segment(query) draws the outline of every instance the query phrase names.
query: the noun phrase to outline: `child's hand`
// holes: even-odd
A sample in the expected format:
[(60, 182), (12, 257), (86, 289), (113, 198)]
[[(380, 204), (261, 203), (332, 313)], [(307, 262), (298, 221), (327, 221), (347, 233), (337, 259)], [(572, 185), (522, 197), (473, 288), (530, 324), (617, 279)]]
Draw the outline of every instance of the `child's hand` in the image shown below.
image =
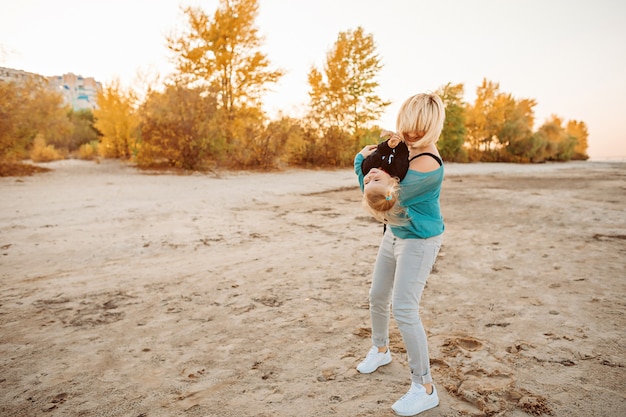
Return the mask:
[(383, 129), (381, 132), (381, 138), (384, 138), (382, 137), (388, 138), (388, 146), (393, 149), (394, 148), (402, 141), (402, 137), (398, 134), (392, 131), (390, 131)]
[(359, 153), (365, 158), (366, 158), (376, 150), (377, 146), (378, 145), (366, 145)]
[(393, 149), (394, 148), (401, 142), (401, 139), (399, 135), (395, 134), (388, 139), (388, 143), (389, 147)]

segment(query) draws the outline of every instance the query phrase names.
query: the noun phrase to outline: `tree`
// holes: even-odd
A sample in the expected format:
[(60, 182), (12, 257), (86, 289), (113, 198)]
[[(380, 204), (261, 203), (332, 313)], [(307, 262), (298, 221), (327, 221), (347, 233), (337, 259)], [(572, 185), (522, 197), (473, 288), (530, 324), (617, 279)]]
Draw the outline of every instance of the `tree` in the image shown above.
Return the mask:
[(322, 131), (326, 130), (332, 126), (348, 132), (354, 136), (362, 129), (367, 127), (370, 122), (377, 120), (384, 110), (390, 103), (383, 100), (375, 93), (379, 85), (377, 78), (379, 72), (382, 68), (382, 63), (376, 51), (376, 47), (372, 34), (366, 34), (362, 27), (340, 33), (333, 47), (327, 54), (323, 73), (315, 67), (311, 68), (308, 76), (311, 113), (311, 118)]
[(531, 140), (534, 121), (534, 107), (537, 103), (532, 99), (525, 99), (517, 100), (510, 94), (499, 92), (499, 84), (484, 79), (476, 91), (477, 96), (474, 104), (466, 107), (467, 117), (466, 121), (467, 137), (473, 153), (472, 158), (489, 161), (500, 160), (506, 161), (511, 159), (524, 160), (529, 160), (528, 150)]
[(92, 111), (88, 109), (84, 109), (76, 111), (69, 109), (67, 115), (73, 127), (72, 132), (68, 137), (65, 146), (70, 151), (74, 151), (80, 148), (82, 145), (97, 141), (99, 140), (99, 132), (94, 127), (94, 116)]
[(549, 141), (547, 135), (547, 131), (543, 130), (540, 128), (523, 144), (525, 148), (524, 154), (528, 156), (529, 161), (537, 163), (541, 162), (545, 162), (547, 156), (550, 152), (549, 147)]
[(286, 135), (287, 139), (285, 142), (284, 147), (280, 155), (281, 159), (288, 164), (299, 165), (303, 165), (303, 159), (306, 153), (307, 141), (305, 140), (306, 128), (301, 119), (292, 118), (281, 114), (278, 120), (271, 124), (276, 124), (276, 128), (281, 135)]
[(10, 155), (15, 146), (15, 134), (19, 120), (20, 104), (19, 96), (20, 96), (19, 90), (15, 83), (0, 82), (0, 160), (9, 159), (13, 159), (14, 155)]
[(48, 86), (47, 81), (37, 78), (28, 81), (24, 86), (26, 90), (24, 97), (29, 97), (24, 102), (24, 112), (21, 124), (22, 137), (27, 139), (28, 146), (32, 145), (34, 138), (41, 135), (48, 144), (59, 144), (64, 143), (66, 137), (71, 134), (72, 127), (66, 115), (67, 108), (64, 104), (61, 94), (51, 91)]
[(581, 121), (571, 120), (567, 123), (565, 130), (568, 135), (575, 138), (576, 142), (572, 159), (579, 160), (586, 160), (590, 157), (587, 155), (588, 143), (588, 131), (585, 123)]
[(463, 102), (464, 88), (463, 84), (453, 85), (450, 82), (436, 91), (441, 98), (445, 106), (445, 110), (446, 116), (442, 132), (437, 144), (438, 149), (445, 160), (452, 161), (463, 162), (467, 161), (467, 154), (463, 147), (465, 139), (465, 106)]
[(500, 94), (499, 89), (499, 84), (483, 79), (482, 83), (476, 90), (476, 97), (474, 105), (469, 105), (466, 109), (467, 118), (466, 121), (467, 139), (474, 152), (481, 152), (485, 153), (494, 149), (494, 143), (499, 127), (503, 123), (504, 117), (504, 109), (500, 106), (502, 99), (498, 102)]
[(568, 134), (563, 128), (563, 122), (561, 118), (553, 114), (538, 130), (538, 132), (545, 141), (545, 145), (543, 155), (546, 160), (565, 161), (571, 160), (574, 153), (574, 149), (576, 145), (576, 138)]
[(504, 160), (513, 160), (521, 162), (528, 162), (531, 156), (528, 151), (527, 145), (533, 133), (532, 131), (534, 123), (534, 108), (536, 101), (532, 99), (515, 100), (510, 94), (503, 97), (504, 105), (504, 120), (497, 134), (498, 143), (502, 146), (503, 152), (501, 156)]
[(282, 156), (286, 162), (290, 162), (302, 143), (302, 129), (297, 120), (286, 117), (282, 117), (277, 120), (272, 121), (266, 126), (260, 134), (255, 135), (254, 139), (247, 148), (251, 151), (248, 158), (248, 165), (264, 169), (274, 169), (278, 168)]
[(174, 59), (179, 77), (185, 82), (191, 84), (195, 83), (207, 89), (212, 88), (217, 92), (221, 110), (225, 112), (228, 120), (232, 120), (238, 110), (244, 107), (261, 108), (262, 94), (268, 90), (268, 84), (275, 83), (283, 74), (283, 70), (271, 70), (267, 56), (260, 51), (261, 39), (255, 26), (255, 20), (258, 14), (258, 0), (220, 0), (219, 6), (211, 19), (201, 8), (187, 7), (183, 11), (188, 20), (188, 32), (178, 36), (174, 35), (167, 38), (167, 46), (174, 54)]
[(11, 82), (0, 82), (0, 159), (19, 159), (25, 157), (32, 146), (35, 138), (39, 137), (41, 141), (49, 143), (61, 143), (71, 132), (71, 125), (66, 115), (66, 109), (61, 95), (50, 90), (44, 77), (35, 77), (19, 83)]
[(192, 170), (200, 170), (204, 169), (211, 150), (210, 131), (211, 117), (214, 117), (216, 105), (212, 98), (203, 96), (200, 88), (193, 89), (178, 85), (171, 85), (166, 87), (164, 92), (152, 91), (139, 111), (142, 115), (141, 126), (141, 135), (142, 141), (137, 158), (140, 166), (149, 166), (156, 165), (163, 161), (170, 167)]
[(117, 79), (110, 84), (105, 86), (99, 91), (97, 96), (98, 108), (94, 110), (95, 123), (94, 127), (102, 134), (100, 148), (101, 155), (105, 157), (128, 159), (137, 153), (139, 119), (135, 109), (137, 100), (132, 90), (126, 90), (121, 87)]

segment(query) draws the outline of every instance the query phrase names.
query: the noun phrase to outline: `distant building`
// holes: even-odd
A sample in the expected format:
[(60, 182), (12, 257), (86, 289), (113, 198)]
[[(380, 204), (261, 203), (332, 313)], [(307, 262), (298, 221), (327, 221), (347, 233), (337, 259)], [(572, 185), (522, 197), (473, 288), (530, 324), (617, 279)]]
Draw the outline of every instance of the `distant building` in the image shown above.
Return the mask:
[(89, 77), (85, 78), (80, 75), (75, 75), (72, 73), (68, 73), (61, 76), (57, 76), (47, 77), (51, 88), (62, 93), (65, 103), (69, 105), (75, 110), (87, 109), (92, 110), (97, 108), (97, 92), (102, 88), (101, 83), (97, 82), (93, 77)]
[(9, 82), (14, 82), (18, 83), (27, 81), (27, 80), (39, 77), (40, 78), (46, 78), (37, 74), (31, 73), (25, 71), (12, 69), (3, 67), (0, 67), (0, 81)]
[(101, 83), (96, 81), (93, 77), (86, 77), (69, 73), (59, 76), (43, 76), (25, 71), (2, 67), (0, 67), (0, 81), (9, 82), (21, 82), (38, 77), (47, 80), (50, 89), (59, 93), (63, 96), (64, 103), (76, 110), (88, 109), (92, 110), (97, 108), (97, 93), (102, 87)]

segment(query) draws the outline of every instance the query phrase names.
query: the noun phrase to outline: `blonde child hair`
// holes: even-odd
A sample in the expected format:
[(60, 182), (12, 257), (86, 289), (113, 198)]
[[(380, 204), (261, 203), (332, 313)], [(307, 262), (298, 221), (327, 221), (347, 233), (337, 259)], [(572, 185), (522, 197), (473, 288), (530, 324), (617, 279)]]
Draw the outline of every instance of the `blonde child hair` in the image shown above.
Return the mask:
[(406, 223), (405, 212), (401, 205), (398, 202), (400, 186), (398, 177), (390, 177), (390, 187), (378, 187), (373, 190), (364, 190), (362, 202), (365, 209), (377, 220), (385, 224), (396, 225), (400, 226)]
[(442, 131), (445, 118), (445, 107), (441, 99), (437, 94), (431, 93), (421, 93), (410, 97), (402, 104), (399, 110), (396, 123), (396, 129), (399, 134), (403, 134), (409, 132), (418, 132), (423, 135), (418, 141), (409, 145), (409, 148), (421, 148), (437, 142)]

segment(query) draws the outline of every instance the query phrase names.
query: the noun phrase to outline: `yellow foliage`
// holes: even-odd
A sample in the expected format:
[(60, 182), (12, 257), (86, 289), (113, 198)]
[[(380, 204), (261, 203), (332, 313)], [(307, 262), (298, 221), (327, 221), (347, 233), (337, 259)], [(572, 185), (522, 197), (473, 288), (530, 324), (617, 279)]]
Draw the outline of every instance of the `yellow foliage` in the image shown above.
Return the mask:
[(97, 147), (97, 152), (99, 156), (106, 158), (115, 158), (119, 157), (118, 151), (115, 139), (107, 136), (103, 136), (100, 142)]
[(71, 131), (71, 124), (66, 115), (62, 97), (56, 92), (50, 91), (44, 78), (37, 76), (20, 82), (0, 82), (0, 159), (21, 159), (28, 154), (28, 149), (32, 148), (32, 139), (39, 134), (45, 136), (50, 143), (61, 144), (63, 140)]
[(581, 121), (571, 120), (566, 124), (566, 133), (575, 138), (576, 140), (576, 145), (574, 149), (574, 159), (588, 159), (587, 151), (588, 147), (588, 131), (585, 123)]
[(175, 168), (192, 169), (203, 169), (210, 153), (213, 140), (209, 127), (211, 123), (211, 117), (215, 112), (213, 99), (209, 97), (203, 97), (201, 90), (172, 85), (167, 87), (163, 92), (152, 92), (141, 108), (142, 119), (141, 126), (142, 143), (136, 146), (136, 162), (143, 167), (165, 164)]
[(47, 162), (64, 159), (64, 156), (52, 145), (47, 145), (43, 136), (39, 135), (35, 139), (32, 148), (30, 152), (30, 157), (33, 162)]
[(92, 141), (92, 142), (81, 145), (78, 150), (78, 158), (82, 160), (92, 160), (97, 158), (98, 154), (98, 149), (99, 145), (97, 141)]
[(199, 7), (187, 7), (182, 10), (188, 20), (188, 27), (185, 33), (168, 37), (168, 47), (173, 54), (178, 76), (191, 82), (192, 85), (215, 90), (222, 110), (231, 118), (241, 107), (250, 107), (261, 108), (261, 96), (268, 90), (268, 86), (277, 82), (284, 73), (283, 69), (270, 69), (270, 61), (260, 48), (262, 39), (259, 35), (255, 22), (258, 15), (259, 0), (221, 0), (212, 18)]
[(139, 118), (135, 109), (136, 96), (131, 90), (125, 90), (121, 88), (117, 80), (110, 85), (105, 86), (102, 90), (98, 92), (98, 100), (99, 108), (94, 111), (95, 122), (94, 127), (102, 133), (102, 143), (98, 150), (101, 156), (109, 158), (122, 158), (127, 159), (134, 155), (138, 136)]
[(376, 46), (372, 35), (364, 32), (363, 28), (359, 28), (340, 33), (332, 49), (328, 52), (323, 72), (314, 67), (310, 71), (308, 76), (311, 113), (310, 118), (323, 131), (331, 127), (335, 127), (355, 135), (360, 129), (368, 128), (373, 121), (377, 120), (384, 110), (390, 103), (381, 99), (376, 93), (379, 84), (377, 80), (378, 74), (383, 65), (376, 51)]

